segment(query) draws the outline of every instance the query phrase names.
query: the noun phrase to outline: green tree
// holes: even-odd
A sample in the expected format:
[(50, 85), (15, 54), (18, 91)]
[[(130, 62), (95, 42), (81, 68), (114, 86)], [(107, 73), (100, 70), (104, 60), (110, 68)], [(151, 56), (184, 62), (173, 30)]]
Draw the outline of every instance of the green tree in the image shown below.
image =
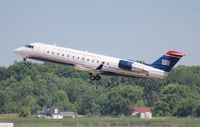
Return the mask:
[(173, 116), (192, 116), (193, 114), (193, 109), (194, 111), (193, 107), (194, 109), (195, 100), (193, 98), (187, 97), (188, 98), (183, 98), (179, 101), (177, 102), (175, 106), (175, 110)]
[(197, 117), (200, 117), (200, 100), (197, 100), (195, 105), (194, 106), (193, 111), (193, 115)]
[(60, 109), (61, 110), (65, 110), (65, 111), (69, 110), (69, 112), (72, 108), (73, 110), (73, 107), (71, 103), (70, 103), (67, 95), (63, 90), (59, 90), (58, 92), (57, 90), (53, 97), (52, 101), (52, 105), (58, 106)]
[(20, 111), (19, 117), (30, 117), (31, 115), (31, 111), (29, 107), (22, 107)]
[(138, 104), (136, 103), (139, 102), (141, 103), (141, 101), (143, 98), (143, 89), (139, 87), (135, 86), (128, 85), (126, 86), (122, 86), (114, 87), (108, 95), (107, 101), (104, 106), (103, 110), (104, 114), (119, 115), (129, 115), (132, 107), (133, 107), (134, 104)]
[(180, 114), (185, 115), (179, 110), (183, 107), (178, 107), (178, 110), (177, 107), (178, 103), (180, 105), (186, 102), (185, 101), (184, 99), (187, 98), (189, 89), (185, 86), (177, 84), (170, 84), (166, 86), (161, 90), (161, 92), (159, 98), (156, 104), (155, 103), (154, 111), (156, 115), (161, 116), (170, 116), (178, 114)]
[(199, 99), (200, 97), (200, 66), (179, 66), (173, 69), (169, 76), (166, 80), (162, 80), (156, 81), (138, 78), (116, 77), (102, 76), (102, 80), (98, 81), (91, 81), (88, 77), (88, 72), (76, 71), (73, 67), (48, 63), (38, 64), (27, 62), (26, 66), (21, 62), (16, 63), (8, 67), (0, 67), (0, 113), (21, 113), (21, 107), (28, 107), (32, 115), (40, 111), (43, 106), (55, 106), (61, 107), (62, 110), (71, 110), (79, 113), (80, 114), (95, 114), (100, 112), (104, 115), (129, 115), (132, 106), (141, 106), (146, 105), (154, 108), (154, 114), (162, 116), (193, 116), (200, 117)]

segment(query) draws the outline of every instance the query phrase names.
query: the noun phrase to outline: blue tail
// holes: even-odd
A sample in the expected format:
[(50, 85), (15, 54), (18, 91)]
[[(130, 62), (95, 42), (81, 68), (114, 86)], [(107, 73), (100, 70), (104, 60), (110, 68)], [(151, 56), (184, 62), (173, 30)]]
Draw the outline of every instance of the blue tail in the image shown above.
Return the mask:
[(168, 51), (167, 53), (151, 64), (152, 67), (168, 72), (172, 71), (171, 70), (178, 61), (184, 56), (185, 56), (185, 54), (175, 51)]

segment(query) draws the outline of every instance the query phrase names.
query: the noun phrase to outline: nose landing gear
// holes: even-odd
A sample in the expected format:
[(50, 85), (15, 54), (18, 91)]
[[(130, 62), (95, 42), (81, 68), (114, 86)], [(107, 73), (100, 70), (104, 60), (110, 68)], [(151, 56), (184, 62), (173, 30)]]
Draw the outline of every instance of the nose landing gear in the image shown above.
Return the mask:
[(28, 58), (23, 58), (23, 62), (26, 62), (26, 59)]
[(23, 60), (22, 61), (24, 66), (26, 66), (28, 62), (27, 63), (27, 58), (23, 58)]

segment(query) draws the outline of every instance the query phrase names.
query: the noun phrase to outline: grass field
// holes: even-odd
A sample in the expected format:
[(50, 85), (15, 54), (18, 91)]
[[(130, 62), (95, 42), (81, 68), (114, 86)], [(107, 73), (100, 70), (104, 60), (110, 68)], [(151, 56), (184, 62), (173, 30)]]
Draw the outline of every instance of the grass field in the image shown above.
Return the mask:
[(73, 119), (67, 118), (69, 119), (55, 120), (51, 119), (31, 118), (18, 118), (16, 114), (7, 114), (5, 115), (0, 115), (0, 122), (14, 122), (15, 126), (16, 127), (102, 127), (107, 126), (105, 127), (114, 126), (132, 126), (137, 125), (137, 126), (141, 125), (144, 127), (146, 124), (146, 126), (150, 126), (151, 125), (156, 126), (160, 125), (161, 126), (180, 127), (199, 127), (200, 125), (200, 119), (192, 118), (154, 118), (149, 120), (145, 120), (137, 118), (128, 117), (120, 118), (91, 118), (77, 118)]

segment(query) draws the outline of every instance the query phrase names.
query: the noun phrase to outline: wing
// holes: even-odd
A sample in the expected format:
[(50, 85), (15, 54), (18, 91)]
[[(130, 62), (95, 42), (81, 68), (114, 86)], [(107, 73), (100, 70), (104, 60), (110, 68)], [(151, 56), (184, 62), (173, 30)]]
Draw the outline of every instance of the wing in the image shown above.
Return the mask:
[(103, 67), (105, 62), (103, 62), (95, 69), (91, 68), (82, 66), (80, 65), (76, 65), (73, 67), (77, 70), (86, 71), (90, 72), (94, 74), (98, 74), (102, 72), (101, 71)]
[(133, 65), (133, 67), (132, 71), (138, 72), (141, 73), (149, 74), (149, 72), (142, 67), (137, 65)]

